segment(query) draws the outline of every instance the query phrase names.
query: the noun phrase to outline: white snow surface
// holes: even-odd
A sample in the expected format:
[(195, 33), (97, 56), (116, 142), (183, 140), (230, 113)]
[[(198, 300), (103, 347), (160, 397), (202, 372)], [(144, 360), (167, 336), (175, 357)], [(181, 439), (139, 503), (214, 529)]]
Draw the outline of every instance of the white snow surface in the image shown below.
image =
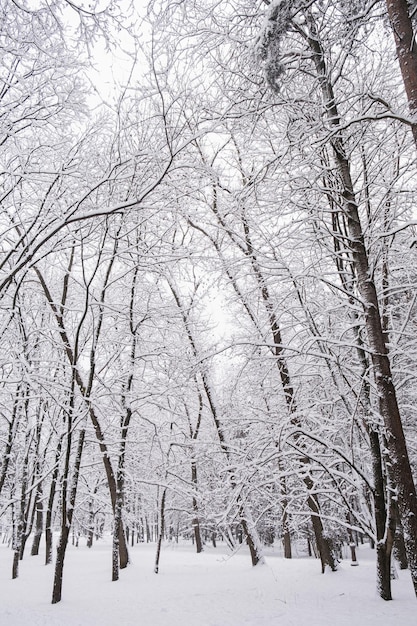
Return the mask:
[(338, 572), (321, 574), (319, 562), (312, 558), (297, 558), (286, 560), (272, 549), (267, 551), (265, 564), (253, 568), (245, 548), (230, 557), (224, 545), (217, 548), (208, 547), (198, 556), (191, 545), (167, 544), (162, 549), (159, 575), (153, 573), (155, 544), (140, 544), (131, 549), (131, 565), (121, 572), (120, 581), (111, 582), (111, 539), (103, 539), (91, 548), (69, 546), (66, 558), (62, 601), (55, 605), (50, 604), (54, 566), (44, 566), (44, 556), (33, 557), (28, 554), (20, 564), (19, 579), (11, 580), (12, 551), (4, 545), (0, 546), (0, 625), (5, 626), (134, 626), (335, 626), (415, 626), (417, 622), (417, 605), (408, 571), (400, 571), (398, 580), (393, 581), (393, 601), (385, 602), (378, 597), (375, 588), (375, 572), (374, 553), (368, 548), (358, 549), (359, 567), (352, 567), (348, 559), (342, 561)]

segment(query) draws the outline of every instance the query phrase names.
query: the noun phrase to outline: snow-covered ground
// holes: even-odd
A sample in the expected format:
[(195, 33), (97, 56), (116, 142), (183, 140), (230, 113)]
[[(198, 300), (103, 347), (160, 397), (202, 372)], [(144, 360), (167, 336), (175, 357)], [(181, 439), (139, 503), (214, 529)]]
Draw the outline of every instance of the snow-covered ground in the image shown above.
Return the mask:
[(43, 556), (36, 557), (26, 556), (20, 565), (20, 577), (11, 581), (12, 552), (2, 545), (0, 551), (0, 626), (11, 626), (217, 626), (415, 626), (417, 622), (417, 605), (408, 571), (399, 573), (399, 579), (393, 581), (393, 602), (385, 602), (376, 596), (374, 554), (367, 548), (359, 550), (360, 567), (351, 567), (349, 560), (342, 561), (338, 572), (321, 574), (318, 560), (299, 558), (287, 561), (271, 552), (266, 558), (266, 564), (251, 568), (249, 557), (244, 549), (230, 558), (225, 547), (221, 546), (215, 550), (209, 546), (201, 555), (195, 554), (191, 546), (170, 544), (164, 546), (158, 576), (153, 573), (155, 545), (139, 545), (131, 550), (132, 565), (122, 572), (120, 580), (114, 583), (110, 581), (111, 556), (109, 540), (102, 540), (89, 551), (83, 544), (78, 548), (70, 547), (67, 553), (62, 603), (50, 605), (53, 568), (43, 566)]

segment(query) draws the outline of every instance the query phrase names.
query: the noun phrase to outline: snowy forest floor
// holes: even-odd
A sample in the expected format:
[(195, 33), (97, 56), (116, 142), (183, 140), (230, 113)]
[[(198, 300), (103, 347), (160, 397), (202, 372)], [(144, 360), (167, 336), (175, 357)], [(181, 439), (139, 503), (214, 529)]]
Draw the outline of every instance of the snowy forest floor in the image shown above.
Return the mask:
[(111, 540), (105, 538), (88, 550), (83, 541), (79, 548), (69, 547), (66, 558), (62, 603), (51, 605), (53, 566), (43, 566), (44, 556), (33, 557), (28, 554), (21, 563), (19, 578), (11, 581), (12, 552), (3, 545), (0, 550), (0, 625), (9, 626), (115, 626), (265, 626), (353, 626), (414, 626), (417, 622), (417, 605), (408, 571), (398, 572), (399, 578), (393, 581), (393, 602), (385, 602), (376, 595), (374, 554), (367, 546), (358, 550), (360, 566), (352, 568), (348, 559), (342, 561), (338, 572), (321, 574), (318, 560), (311, 558), (297, 558), (286, 560), (272, 550), (267, 551), (266, 563), (253, 569), (245, 547), (230, 558), (225, 546), (209, 547), (199, 556), (190, 545), (166, 544), (163, 548), (158, 576), (153, 573), (155, 544), (140, 544), (131, 549), (131, 565), (121, 573), (119, 582), (111, 582)]

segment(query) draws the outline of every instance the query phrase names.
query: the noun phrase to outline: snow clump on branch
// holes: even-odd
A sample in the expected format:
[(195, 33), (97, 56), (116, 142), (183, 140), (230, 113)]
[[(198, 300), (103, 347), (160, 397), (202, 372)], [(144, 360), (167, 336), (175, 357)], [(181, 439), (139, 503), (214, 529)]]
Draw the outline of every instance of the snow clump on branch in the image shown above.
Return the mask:
[(297, 13), (306, 3), (301, 0), (272, 0), (267, 12), (264, 23), (257, 44), (257, 51), (259, 56), (264, 62), (264, 68), (267, 81), (270, 87), (275, 93), (279, 93), (279, 80), (284, 71), (284, 67), (280, 59), (281, 40), (288, 30), (291, 22)]

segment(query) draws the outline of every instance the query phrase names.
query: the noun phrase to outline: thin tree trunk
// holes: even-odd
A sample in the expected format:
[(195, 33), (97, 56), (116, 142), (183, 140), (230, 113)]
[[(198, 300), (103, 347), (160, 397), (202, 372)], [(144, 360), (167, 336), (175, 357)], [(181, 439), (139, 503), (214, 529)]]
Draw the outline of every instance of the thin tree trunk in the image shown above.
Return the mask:
[(59, 470), (59, 460), (61, 456), (63, 436), (60, 436), (56, 450), (54, 468), (52, 475), (47, 507), (45, 525), (45, 565), (52, 563), (53, 551), (53, 531), (52, 527), (53, 519), (54, 503), (57, 486)]
[[(203, 542), (201, 532), (199, 517), (199, 510), (197, 497), (198, 489), (198, 480), (197, 463), (194, 457), (194, 448), (193, 446), (191, 464), (191, 480), (193, 487), (192, 505), (193, 511), (193, 518), (192, 522), (193, 530), (193, 537), (195, 542), (197, 554), (203, 552)], [(196, 422), (194, 428), (193, 426), (187, 405), (185, 403), (185, 409), (189, 424), (190, 436), (193, 442), (197, 440), (201, 424), (203, 408), (203, 399), (200, 390), (198, 390), (198, 398), (199, 403)], [(195, 383), (198, 389), (198, 382), (195, 376), (194, 379)]]
[[(198, 512), (199, 514), (197, 498), (193, 494), (192, 502), (194, 517), (192, 522), (195, 542), (196, 546), (196, 552), (200, 554), (203, 550), (203, 542), (202, 542), (200, 526)], [(195, 460), (192, 460), (191, 465), (191, 477), (194, 489), (197, 490), (198, 483), (197, 478), (197, 466)]]
[(160, 559), (161, 549), (165, 527), (165, 508), (167, 488), (164, 488), (161, 499), (159, 517), (159, 530), (158, 535), (157, 548), (155, 560), (154, 572), (157, 574), (159, 573), (159, 565)]
[[(65, 353), (73, 370), (75, 381), (88, 410), (88, 413), (92, 422), (102, 457), (110, 494), (113, 513), (116, 509), (117, 493), (117, 484), (104, 436), (96, 413), (89, 397), (89, 389), (85, 384), (75, 360), (75, 355), (71, 347), (68, 335), (66, 331), (63, 318), (41, 273), (37, 268), (34, 268), (51, 309), (55, 316)], [(127, 567), (129, 560), (128, 551), (122, 522), (121, 521), (119, 534), (120, 566), (121, 569)]]
[(112, 548), (112, 581), (117, 581), (119, 578), (119, 547), (120, 537), (121, 515), (121, 502), (119, 497), (116, 502), (116, 508), (114, 514), (114, 526)]
[(42, 486), (40, 483), (36, 491), (35, 504), (35, 529), (31, 551), (31, 556), (36, 556), (39, 554), (39, 550), (43, 529), (43, 521), (44, 515), (42, 499), (43, 493)]
[[(246, 508), (242, 506), (241, 499), (238, 494), (237, 499), (239, 515), (242, 515), (240, 521), (246, 536), (246, 540), (250, 550), (252, 565), (256, 565), (263, 560), (260, 542), (257, 536), (256, 528), (251, 524), (251, 520), (244, 517), (248, 512)], [(230, 450), (224, 434), (223, 429), (213, 397), (211, 387), (206, 373), (203, 369), (200, 373), (202, 384), (209, 407), (215, 426), (221, 449), (227, 459), (230, 460)], [(168, 283), (179, 311), (181, 315), (190, 346), (195, 357), (198, 356), (197, 348), (187, 315), (179, 296), (174, 286), (170, 283)], [(228, 469), (229, 483), (234, 491), (237, 486), (233, 469)]]
[[(22, 558), (24, 545), (24, 539), (26, 524), (27, 505), (28, 468), (30, 447), (29, 436), (29, 430), (27, 429), (25, 441), (25, 454), (23, 463), (20, 502), (19, 511), (14, 532), (13, 541), (13, 545), (14, 553), (12, 569), (12, 579), (17, 578), (19, 573), (19, 562)], [(26, 398), (25, 403), (26, 416), (28, 409), (28, 398)]]
[(11, 457), (11, 453), (16, 432), (18, 423), (18, 407), (22, 391), (21, 390), (21, 386), (19, 385), (16, 392), (14, 401), (12, 414), (10, 424), (9, 422), (7, 441), (3, 456), (1, 469), (0, 474), (0, 494), (1, 494), (5, 481)]
[[(274, 346), (273, 351), (289, 415), (293, 426), (301, 429), (301, 424), (297, 412), (297, 405), (294, 388), (292, 384), (288, 364), (283, 351), (281, 331), (270, 294), (253, 247), (248, 222), (243, 216), (243, 223), (246, 246), (245, 252), (250, 259), (251, 263), (268, 316)], [(307, 503), (311, 513), (311, 520), (322, 567), (322, 574), (325, 570), (325, 566), (329, 565), (332, 571), (337, 571), (337, 565), (329, 541), (325, 536), (323, 525), (320, 516), (320, 506), (317, 496), (311, 496), (315, 484), (308, 473), (302, 478), (308, 492)], [(301, 458), (302, 464), (309, 465), (311, 461), (306, 457)]]

